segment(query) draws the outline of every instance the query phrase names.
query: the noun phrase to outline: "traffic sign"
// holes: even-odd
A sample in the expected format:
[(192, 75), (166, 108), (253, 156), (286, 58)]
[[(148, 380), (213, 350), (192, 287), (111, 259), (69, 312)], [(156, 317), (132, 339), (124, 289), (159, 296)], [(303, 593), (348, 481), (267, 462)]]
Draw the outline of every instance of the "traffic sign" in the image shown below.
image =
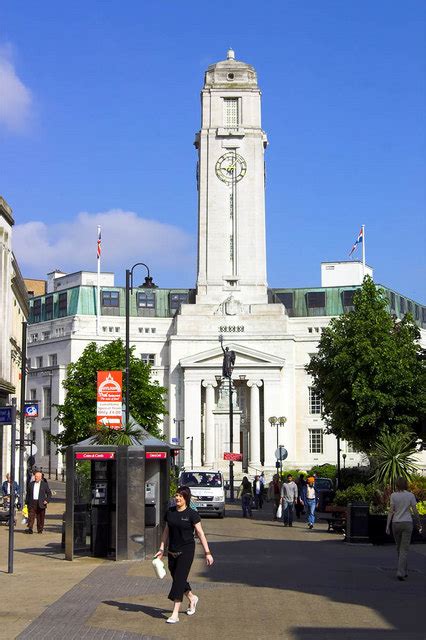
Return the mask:
[(223, 456), (225, 461), (226, 460), (237, 461), (242, 461), (243, 459), (243, 457), (241, 453), (235, 453), (225, 452)]
[(276, 460), (281, 461), (286, 460), (286, 459), (288, 456), (288, 452), (286, 448), (282, 445), (278, 445), (280, 446), (276, 449), (275, 454)]
[(28, 418), (33, 419), (38, 417), (39, 413), (39, 405), (38, 401), (25, 401), (24, 406), (24, 413), (26, 418)]

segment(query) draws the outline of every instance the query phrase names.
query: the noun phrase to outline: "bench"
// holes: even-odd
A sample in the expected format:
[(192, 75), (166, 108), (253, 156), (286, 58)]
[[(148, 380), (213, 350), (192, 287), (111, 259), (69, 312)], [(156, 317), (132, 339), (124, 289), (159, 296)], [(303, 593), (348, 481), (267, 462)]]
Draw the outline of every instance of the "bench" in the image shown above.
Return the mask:
[(334, 531), (340, 533), (345, 533), (346, 528), (347, 510), (345, 507), (340, 507), (336, 505), (327, 505), (325, 509), (326, 515), (322, 517), (328, 524), (328, 532)]

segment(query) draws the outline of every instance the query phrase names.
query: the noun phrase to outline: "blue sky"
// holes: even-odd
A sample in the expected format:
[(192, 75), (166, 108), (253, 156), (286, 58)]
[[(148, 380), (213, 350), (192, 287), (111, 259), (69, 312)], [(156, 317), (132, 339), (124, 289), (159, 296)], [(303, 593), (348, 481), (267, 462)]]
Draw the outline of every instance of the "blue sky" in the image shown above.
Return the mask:
[(95, 269), (96, 224), (103, 224), (103, 269), (115, 271), (120, 284), (125, 269), (139, 259), (148, 262), (159, 286), (195, 286), (197, 209), (193, 139), (200, 122), (199, 95), (206, 66), (226, 57), (227, 47), (234, 47), (237, 58), (255, 65), (263, 95), (263, 126), (271, 142), (267, 152), (267, 225), (268, 279), (271, 287), (319, 286), (321, 260), (345, 260), (362, 224), (366, 225), (367, 262), (375, 269), (375, 280), (425, 304), (426, 300), (425, 209), (426, 3), (422, 0), (391, 2), (387, 0), (323, 0), (255, 2), (229, 1), (179, 3), (169, 0), (152, 3), (128, 0), (26, 3), (20, 0), (0, 6), (0, 145), (0, 192), (13, 208), (15, 220), (15, 249), (24, 275), (42, 278), (48, 269)]

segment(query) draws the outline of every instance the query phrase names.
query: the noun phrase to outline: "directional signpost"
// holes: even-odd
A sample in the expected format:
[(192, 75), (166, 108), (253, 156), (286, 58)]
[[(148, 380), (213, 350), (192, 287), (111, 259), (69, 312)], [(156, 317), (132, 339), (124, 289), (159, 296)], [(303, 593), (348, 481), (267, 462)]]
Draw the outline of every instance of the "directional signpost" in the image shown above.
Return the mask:
[(10, 492), (9, 515), (9, 538), (8, 561), (8, 573), (13, 573), (13, 559), (14, 537), (15, 502), (14, 479), (15, 481), (15, 455), (16, 433), (16, 407), (13, 405), (11, 406), (0, 407), (0, 427), (10, 425), (11, 427), (11, 450), (10, 473)]

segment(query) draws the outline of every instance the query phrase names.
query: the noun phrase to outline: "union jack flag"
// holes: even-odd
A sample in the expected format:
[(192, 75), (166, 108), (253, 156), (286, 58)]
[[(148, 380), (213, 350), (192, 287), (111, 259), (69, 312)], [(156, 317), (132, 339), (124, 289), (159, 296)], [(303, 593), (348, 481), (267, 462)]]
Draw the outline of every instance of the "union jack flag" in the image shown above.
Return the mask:
[(100, 259), (101, 253), (101, 227), (98, 227), (98, 231), (97, 248), (97, 259)]

